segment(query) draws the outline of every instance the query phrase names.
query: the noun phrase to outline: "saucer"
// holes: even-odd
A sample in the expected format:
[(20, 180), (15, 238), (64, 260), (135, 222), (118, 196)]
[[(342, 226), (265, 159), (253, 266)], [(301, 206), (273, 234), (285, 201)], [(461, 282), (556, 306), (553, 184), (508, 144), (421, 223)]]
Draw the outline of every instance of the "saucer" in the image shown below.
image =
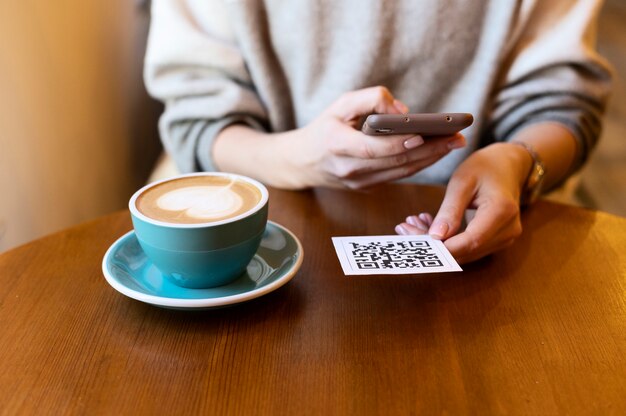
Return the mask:
[(104, 256), (102, 264), (103, 273), (108, 283), (117, 291), (131, 298), (160, 307), (179, 309), (209, 309), (231, 305), (253, 299), (278, 289), (290, 280), (300, 268), (303, 258), (303, 250), (301, 244), (295, 235), (284, 227), (269, 220), (260, 246), (244, 274), (232, 283), (218, 287), (203, 289), (191, 289), (178, 286), (169, 281), (146, 256), (138, 242), (134, 231), (130, 231), (113, 243)]

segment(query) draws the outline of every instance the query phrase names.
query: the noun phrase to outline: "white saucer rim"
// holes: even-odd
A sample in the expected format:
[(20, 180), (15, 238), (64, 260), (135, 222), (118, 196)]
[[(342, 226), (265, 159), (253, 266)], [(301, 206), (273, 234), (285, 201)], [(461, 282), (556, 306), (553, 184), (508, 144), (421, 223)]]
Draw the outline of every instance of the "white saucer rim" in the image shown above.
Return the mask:
[(110, 258), (113, 251), (120, 243), (130, 235), (135, 233), (131, 230), (120, 237), (107, 249), (102, 261), (102, 270), (105, 278), (109, 284), (116, 290), (122, 294), (136, 300), (158, 306), (189, 309), (210, 308), (232, 305), (257, 298), (273, 291), (279, 288), (291, 280), (301, 267), (303, 261), (304, 253), (303, 248), (301, 243), (294, 233), (285, 227), (273, 221), (268, 221), (268, 225), (272, 225), (287, 233), (296, 242), (298, 255), (294, 264), (285, 274), (274, 281), (259, 288), (233, 295), (211, 298), (186, 299), (180, 298), (172, 298), (146, 294), (132, 289), (122, 284), (116, 279), (111, 276), (107, 266), (107, 260)]

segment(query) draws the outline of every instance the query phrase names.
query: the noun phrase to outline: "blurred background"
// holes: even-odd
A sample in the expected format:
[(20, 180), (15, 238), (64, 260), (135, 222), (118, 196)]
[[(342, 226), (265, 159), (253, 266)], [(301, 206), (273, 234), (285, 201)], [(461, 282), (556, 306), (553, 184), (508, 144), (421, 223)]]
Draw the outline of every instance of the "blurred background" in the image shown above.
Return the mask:
[[(100, 2), (20, 0), (0, 2), (0, 252), (60, 229), (124, 208), (130, 195), (146, 181), (161, 150), (156, 125), (162, 107), (146, 95), (142, 80), (142, 63), (149, 20), (148, 4), (145, 0), (112, 0)], [(622, 0), (606, 0), (599, 27), (599, 50), (616, 68), (616, 79), (602, 139), (571, 193), (570, 203), (626, 216), (626, 26), (626, 3)]]
[(156, 122), (161, 107), (147, 96), (142, 81), (142, 63), (148, 27), (149, 12), (147, 2), (132, 0), (89, 1), (61, 0), (51, 2), (32, 0), (18, 1), (0, 1), (0, 251), (62, 228), (123, 208), (131, 194), (145, 181), (160, 150)]

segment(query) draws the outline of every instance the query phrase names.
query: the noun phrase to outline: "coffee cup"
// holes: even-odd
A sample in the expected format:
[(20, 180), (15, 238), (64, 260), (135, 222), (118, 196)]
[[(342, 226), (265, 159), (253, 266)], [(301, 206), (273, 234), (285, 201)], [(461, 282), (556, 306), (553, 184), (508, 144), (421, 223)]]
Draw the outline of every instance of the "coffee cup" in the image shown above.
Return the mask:
[(189, 288), (208, 288), (228, 284), (242, 275), (258, 248), (266, 228), (268, 209), (268, 191), (261, 183), (245, 176), (227, 173), (212, 172), (183, 175), (152, 183), (138, 190), (129, 200), (129, 207), (136, 236), (140, 245), (147, 256), (165, 277), (177, 285)]

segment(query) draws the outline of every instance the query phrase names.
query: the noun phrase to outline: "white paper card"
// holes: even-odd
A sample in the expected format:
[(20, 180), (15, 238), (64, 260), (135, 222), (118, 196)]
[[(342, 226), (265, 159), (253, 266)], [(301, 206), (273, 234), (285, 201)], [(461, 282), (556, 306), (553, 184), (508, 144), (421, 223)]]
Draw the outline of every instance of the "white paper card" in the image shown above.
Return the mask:
[(332, 237), (333, 244), (345, 275), (403, 274), (417, 274), (462, 271), (461, 268), (441, 241), (434, 239), (428, 235), (419, 235), (409, 236), (394, 235), (390, 236), (368, 236)]

